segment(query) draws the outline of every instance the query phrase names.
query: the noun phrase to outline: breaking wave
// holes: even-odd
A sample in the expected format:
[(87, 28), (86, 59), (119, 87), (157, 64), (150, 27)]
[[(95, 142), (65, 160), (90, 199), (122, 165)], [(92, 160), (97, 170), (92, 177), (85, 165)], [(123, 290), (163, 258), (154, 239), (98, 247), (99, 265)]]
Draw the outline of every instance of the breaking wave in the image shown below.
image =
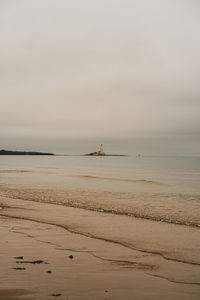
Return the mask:
[(196, 227), (200, 227), (200, 221), (199, 217), (200, 211), (200, 195), (187, 194), (165, 193), (126, 193), (110, 192), (106, 191), (102, 192), (83, 190), (40, 189), (32, 188), (13, 188), (0, 186), (0, 195), (11, 198), (44, 203), (48, 203), (66, 206), (104, 213), (119, 215), (124, 215), (128, 217), (133, 217), (155, 221), (191, 226)]
[(168, 184), (162, 182), (154, 181), (143, 179), (133, 179), (119, 178), (103, 177), (96, 176), (84, 175), (74, 175), (73, 177), (85, 179), (92, 180), (96, 180), (113, 181), (127, 182), (149, 184), (157, 185), (161, 185), (168, 186)]

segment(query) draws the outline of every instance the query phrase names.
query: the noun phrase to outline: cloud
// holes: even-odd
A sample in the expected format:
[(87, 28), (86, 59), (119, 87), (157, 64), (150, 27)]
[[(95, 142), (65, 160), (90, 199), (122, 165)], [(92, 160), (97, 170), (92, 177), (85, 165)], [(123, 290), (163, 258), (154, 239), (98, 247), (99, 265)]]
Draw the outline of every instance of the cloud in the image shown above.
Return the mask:
[(200, 21), (197, 1), (171, 0), (167, 1), (149, 0), (105, 0), (100, 1), (84, 0), (57, 1), (51, 0), (20, 1), (9, 0), (0, 2), (0, 33), (1, 37), (0, 78), (1, 99), (0, 104), (0, 137), (14, 138), (79, 138), (92, 139), (96, 138), (119, 139), (174, 137), (187, 136), (198, 136), (200, 104), (200, 91), (199, 87), (200, 69), (199, 53), (200, 49)]

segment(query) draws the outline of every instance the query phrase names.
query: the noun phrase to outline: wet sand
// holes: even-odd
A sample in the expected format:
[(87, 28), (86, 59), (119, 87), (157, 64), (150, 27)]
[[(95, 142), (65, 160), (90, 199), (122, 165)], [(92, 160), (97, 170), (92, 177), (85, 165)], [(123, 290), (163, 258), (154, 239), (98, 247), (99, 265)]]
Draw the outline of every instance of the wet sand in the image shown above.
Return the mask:
[(25, 290), (13, 289), (0, 289), (0, 299), (3, 300), (14, 300), (21, 299), (18, 297), (22, 296), (26, 296), (26, 299), (29, 292)]
[(4, 300), (27, 299), (37, 300), (58, 299), (121, 299), (125, 300), (134, 299), (138, 300), (149, 299), (187, 299), (195, 300), (200, 298), (200, 269), (199, 250), (200, 246), (199, 229), (190, 227), (146, 220), (141, 220), (130, 217), (112, 215), (56, 205), (1, 197), (0, 202), (2, 207), (0, 221), (1, 238), (0, 243), (1, 255), (0, 286), (0, 299)]

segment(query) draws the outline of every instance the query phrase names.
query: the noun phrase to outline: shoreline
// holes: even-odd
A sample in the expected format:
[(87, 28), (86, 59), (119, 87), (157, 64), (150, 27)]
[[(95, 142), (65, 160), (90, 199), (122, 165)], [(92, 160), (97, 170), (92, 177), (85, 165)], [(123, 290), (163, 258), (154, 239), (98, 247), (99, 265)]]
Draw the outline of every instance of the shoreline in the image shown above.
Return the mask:
[[(186, 226), (193, 228), (200, 228), (200, 224), (198, 216), (199, 208), (198, 206), (196, 212), (192, 211), (192, 215), (188, 211), (190, 201), (196, 196), (196, 201), (200, 200), (199, 194), (191, 193), (177, 193), (169, 192), (165, 194), (159, 193), (129, 193), (123, 192), (120, 197), (118, 192), (109, 193), (109, 191), (104, 192), (104, 194), (99, 191), (94, 191), (90, 190), (89, 194), (82, 188), (55, 189), (47, 187), (39, 188), (35, 188), (27, 187), (21, 187), (21, 190), (17, 187), (7, 187), (5, 188), (1, 187), (1, 196), (14, 199), (19, 199), (27, 201), (41, 202), (49, 204), (60, 205), (66, 207), (70, 207), (87, 211), (102, 213), (113, 215), (130, 217), (142, 220), (147, 220), (155, 222), (160, 222), (173, 225)], [(74, 175), (70, 177), (93, 182), (97, 180), (104, 182), (108, 181), (119, 182), (125, 182), (136, 184), (145, 184), (151, 187), (152, 185), (157, 186), (166, 186), (162, 183), (144, 180), (125, 180), (102, 177)], [(146, 209), (148, 205), (151, 204), (148, 198), (154, 197), (154, 199), (162, 201), (163, 206), (167, 195), (168, 199), (168, 205), (171, 211), (162, 210), (158, 211), (156, 205), (149, 210)], [(122, 205), (122, 195), (125, 200), (132, 201), (131, 206)], [(177, 206), (174, 212), (178, 211), (178, 213), (173, 213), (174, 203), (177, 199), (183, 202)], [(29, 172), (21, 169), (19, 172), (24, 173)], [(141, 201), (137, 201), (139, 197)], [(187, 199), (187, 204), (185, 200), (185, 199)]]
[[(120, 215), (115, 215), (77, 208), (47, 203), (22, 200), (21, 199), (2, 197), (0, 196), (1, 207), (0, 216), (32, 221), (38, 223), (47, 224), (59, 227), (66, 230), (71, 233), (80, 235), (94, 239), (116, 244), (129, 249), (141, 252), (153, 254), (160, 256), (169, 261), (179, 261), (188, 264), (200, 265), (198, 249), (193, 249), (193, 241), (196, 241), (196, 246), (200, 246), (200, 241), (198, 241), (199, 232), (199, 228), (170, 223), (158, 222), (146, 219), (142, 219)], [(180, 249), (185, 247), (185, 240), (187, 240), (188, 248), (185, 253)], [(127, 235), (130, 241), (124, 241)], [(189, 258), (188, 251), (193, 258)], [(159, 245), (156, 244), (159, 239)], [(174, 251), (171, 254), (170, 249)], [(173, 230), (173, 236), (171, 233)]]

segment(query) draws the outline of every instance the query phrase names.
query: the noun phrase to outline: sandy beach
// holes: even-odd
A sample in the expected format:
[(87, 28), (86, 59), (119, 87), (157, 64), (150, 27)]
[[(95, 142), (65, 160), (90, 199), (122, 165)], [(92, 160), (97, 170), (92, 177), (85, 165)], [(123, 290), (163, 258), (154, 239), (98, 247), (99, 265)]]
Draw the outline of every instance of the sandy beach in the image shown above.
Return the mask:
[(2, 209), (0, 210), (1, 236), (1, 245), (0, 300), (24, 299), (41, 300), (58, 298), (63, 299), (159, 299), (199, 299), (200, 294), (199, 251), (200, 242), (199, 237), (199, 230), (195, 228), (146, 220), (106, 214), (58, 205), (39, 203), (31, 201), (1, 197), (0, 201)]

